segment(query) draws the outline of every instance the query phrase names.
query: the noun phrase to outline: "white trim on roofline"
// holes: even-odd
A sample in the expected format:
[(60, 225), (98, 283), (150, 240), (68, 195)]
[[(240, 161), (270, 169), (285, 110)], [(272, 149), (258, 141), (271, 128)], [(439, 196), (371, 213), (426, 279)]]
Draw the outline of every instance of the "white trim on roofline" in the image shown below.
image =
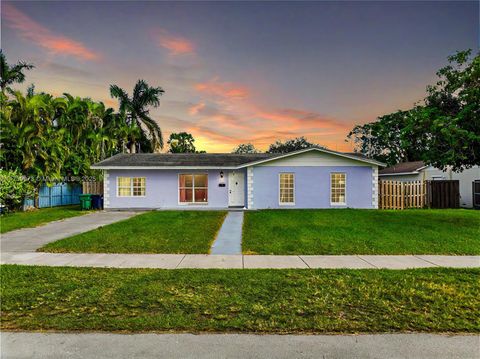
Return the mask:
[(171, 169), (200, 170), (207, 170), (232, 169), (237, 169), (240, 167), (230, 166), (99, 166), (93, 165), (89, 168), (93, 169), (112, 170), (127, 170), (131, 169), (140, 170), (160, 169), (167, 170)]
[(395, 176), (412, 175), (416, 175), (420, 173), (418, 171), (414, 171), (412, 172), (407, 172), (391, 173), (387, 173), (383, 174), (379, 173), (378, 175), (379, 177), (386, 176)]
[(284, 158), (303, 153), (313, 151), (317, 151), (334, 155), (362, 162), (364, 162), (379, 166), (387, 166), (384, 163), (371, 159), (362, 158), (354, 155), (351, 155), (329, 150), (321, 148), (309, 148), (295, 151), (287, 153), (283, 155), (247, 163), (242, 165), (239, 165), (238, 168), (242, 168), (250, 166), (254, 166), (260, 164)]

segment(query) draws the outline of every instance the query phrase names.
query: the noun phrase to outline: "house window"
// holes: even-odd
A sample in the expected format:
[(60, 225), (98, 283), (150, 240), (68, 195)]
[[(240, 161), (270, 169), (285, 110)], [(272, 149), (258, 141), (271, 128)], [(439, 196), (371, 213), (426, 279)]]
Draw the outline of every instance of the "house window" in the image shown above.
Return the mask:
[(346, 173), (331, 173), (331, 204), (337, 204), (339, 205), (346, 204)]
[(179, 174), (179, 203), (208, 203), (208, 174)]
[(143, 177), (118, 177), (117, 180), (118, 196), (120, 197), (143, 196), (145, 196), (146, 186), (146, 179)]
[(280, 173), (279, 178), (279, 204), (294, 204), (295, 200), (294, 195), (294, 173)]

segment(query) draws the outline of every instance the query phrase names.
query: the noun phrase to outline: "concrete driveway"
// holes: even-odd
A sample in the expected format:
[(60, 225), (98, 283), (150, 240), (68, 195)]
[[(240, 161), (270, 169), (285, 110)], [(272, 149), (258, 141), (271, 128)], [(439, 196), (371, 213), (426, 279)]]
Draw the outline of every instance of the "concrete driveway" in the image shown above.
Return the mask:
[(27, 228), (16, 230), (2, 234), (0, 238), (0, 247), (2, 252), (32, 252), (48, 243), (64, 238), (95, 229), (99, 227), (130, 218), (135, 215), (139, 214), (139, 212), (120, 212), (122, 211), (109, 212), (101, 211), (52, 222), (33, 228)]

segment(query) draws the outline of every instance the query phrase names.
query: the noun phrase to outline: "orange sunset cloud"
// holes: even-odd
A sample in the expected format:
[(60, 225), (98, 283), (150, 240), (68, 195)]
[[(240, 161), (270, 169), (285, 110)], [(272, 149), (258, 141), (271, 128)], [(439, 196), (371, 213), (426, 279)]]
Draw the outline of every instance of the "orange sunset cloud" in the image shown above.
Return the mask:
[(163, 29), (158, 29), (154, 31), (154, 36), (156, 37), (157, 45), (164, 48), (168, 50), (170, 55), (178, 55), (191, 54), (195, 52), (195, 48), (193, 43), (187, 39), (183, 37), (170, 34), (167, 30)]
[(341, 121), (328, 117), (316, 112), (293, 108), (273, 109), (259, 105), (248, 95), (252, 92), (241, 84), (221, 81), (217, 78), (210, 81), (195, 84), (193, 88), (203, 96), (204, 102), (188, 107), (188, 113), (195, 116), (197, 125), (189, 128), (195, 136), (201, 138), (201, 143), (219, 152), (242, 142), (252, 143), (261, 149), (265, 149), (276, 140), (283, 140), (300, 136), (307, 136), (309, 140), (337, 150), (351, 150), (351, 146), (343, 141), (351, 126)]
[(74, 40), (62, 35), (55, 34), (47, 28), (35, 21), (27, 15), (20, 11), (12, 5), (8, 3), (4, 3), (2, 7), (3, 13), (2, 15), (7, 25), (13, 29), (18, 30), (21, 37), (26, 40), (33, 42), (55, 54), (59, 54), (70, 55), (85, 60), (96, 60), (100, 58), (99, 54), (89, 49), (80, 42)]
[(235, 84), (227, 82), (219, 82), (214, 80), (209, 82), (199, 83), (195, 84), (195, 89), (200, 92), (222, 98), (231, 99), (243, 99), (249, 96), (249, 91), (244, 87), (239, 86)]

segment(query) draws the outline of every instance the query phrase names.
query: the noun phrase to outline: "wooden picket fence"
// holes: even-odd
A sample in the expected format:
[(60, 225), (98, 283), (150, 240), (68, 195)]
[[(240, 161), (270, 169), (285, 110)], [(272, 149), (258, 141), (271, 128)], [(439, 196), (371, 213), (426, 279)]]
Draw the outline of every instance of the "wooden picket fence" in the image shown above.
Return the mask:
[(395, 209), (418, 208), (422, 208), (426, 206), (426, 183), (423, 181), (407, 181), (405, 182), (401, 181), (381, 180), (379, 183), (379, 209)]
[(90, 182), (83, 182), (82, 185), (82, 193), (87, 194), (94, 194), (103, 195), (103, 181), (94, 181)]

